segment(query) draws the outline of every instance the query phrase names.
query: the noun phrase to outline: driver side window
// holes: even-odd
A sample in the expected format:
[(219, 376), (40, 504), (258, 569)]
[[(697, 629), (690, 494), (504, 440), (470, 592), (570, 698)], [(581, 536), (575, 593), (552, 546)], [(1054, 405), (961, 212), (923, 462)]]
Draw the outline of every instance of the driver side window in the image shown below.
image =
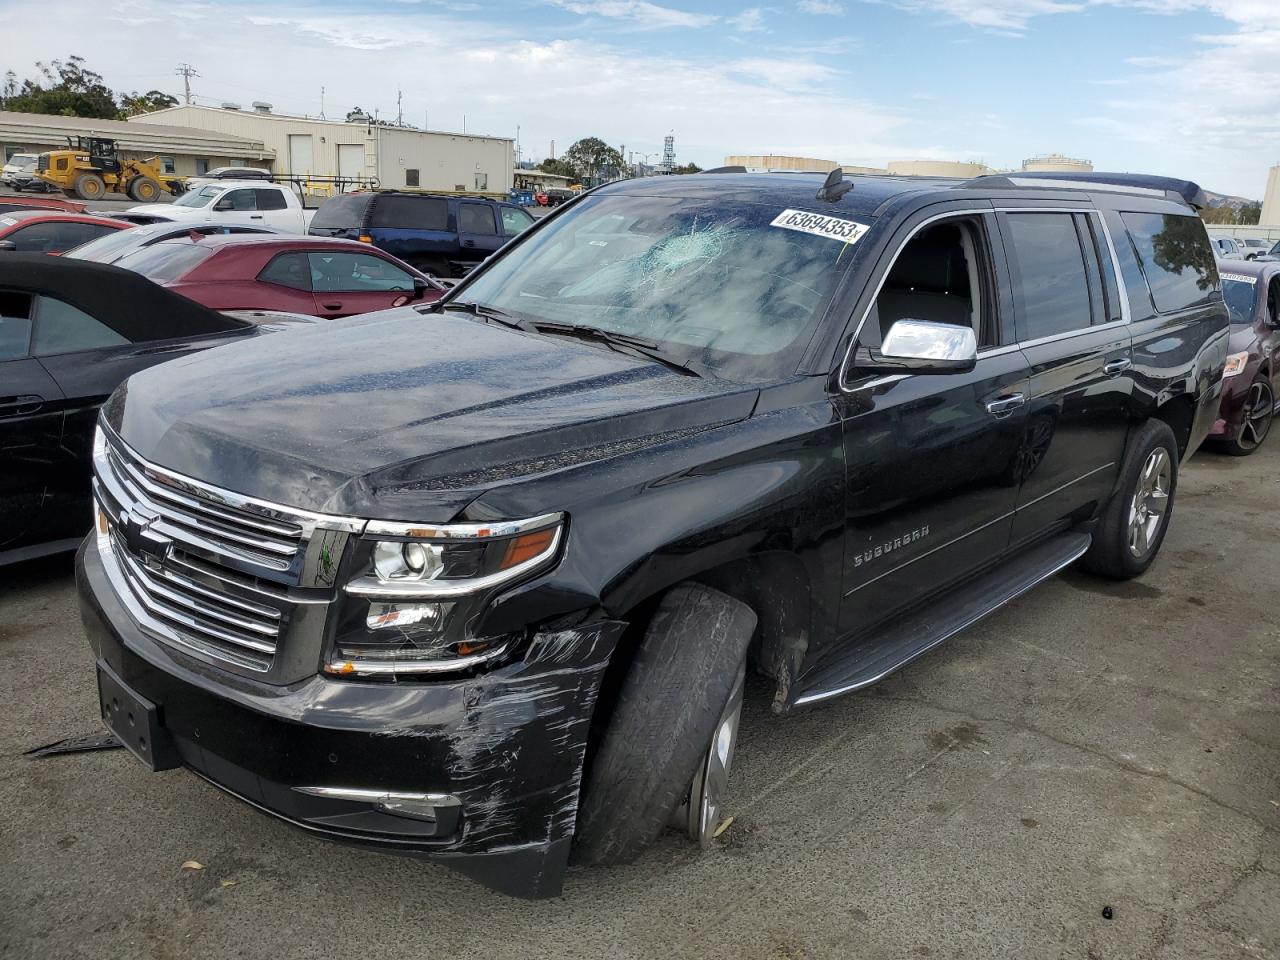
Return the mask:
[(987, 292), (990, 288), (987, 246), (981, 222), (971, 218), (959, 218), (930, 225), (914, 235), (901, 250), (882, 286), (862, 336), (863, 343), (878, 335), (880, 343), (896, 321), (908, 319), (970, 327), (974, 330), (979, 349), (999, 344), (999, 333)]

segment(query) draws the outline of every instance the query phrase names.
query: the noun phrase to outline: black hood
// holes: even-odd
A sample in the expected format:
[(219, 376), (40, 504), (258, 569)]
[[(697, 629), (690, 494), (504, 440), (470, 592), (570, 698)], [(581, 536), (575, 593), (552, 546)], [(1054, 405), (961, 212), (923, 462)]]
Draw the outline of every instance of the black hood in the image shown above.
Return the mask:
[(200, 353), (140, 372), (119, 389), (106, 406), (107, 420), (142, 458), (227, 489), (309, 510), (377, 518), (440, 521), (450, 519), (478, 493), (494, 485), (633, 447), (646, 437), (699, 429), (746, 418), (753, 407), (758, 390), (721, 380), (690, 378), (647, 360), (616, 353), (600, 345), (523, 333), (456, 315), (422, 315), (409, 308), (319, 324)]

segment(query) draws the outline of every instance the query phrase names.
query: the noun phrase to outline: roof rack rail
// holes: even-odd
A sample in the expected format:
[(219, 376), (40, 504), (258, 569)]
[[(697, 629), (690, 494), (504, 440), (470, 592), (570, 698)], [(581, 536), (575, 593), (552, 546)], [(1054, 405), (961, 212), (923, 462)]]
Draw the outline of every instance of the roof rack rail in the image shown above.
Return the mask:
[(960, 187), (1018, 187), (1087, 189), (1153, 195), (1182, 202), (1198, 210), (1206, 208), (1209, 204), (1203, 189), (1192, 181), (1142, 174), (1094, 172), (1014, 172), (1015, 173), (983, 175), (964, 182)]

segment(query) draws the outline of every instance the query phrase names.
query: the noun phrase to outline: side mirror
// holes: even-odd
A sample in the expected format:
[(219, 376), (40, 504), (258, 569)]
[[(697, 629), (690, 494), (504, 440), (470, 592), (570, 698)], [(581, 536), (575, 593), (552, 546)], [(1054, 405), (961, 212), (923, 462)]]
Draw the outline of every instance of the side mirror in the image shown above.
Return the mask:
[(878, 349), (858, 348), (854, 358), (858, 370), (897, 373), (961, 373), (970, 371), (975, 367), (977, 358), (977, 341), (972, 327), (914, 319), (902, 319), (894, 323)]
[(233, 204), (229, 198), (225, 198), (216, 202), (213, 209), (217, 212), (229, 211), (233, 209)]
[(0, 240), (0, 251), (5, 252), (17, 252), (17, 247), (16, 242), (11, 240)]
[(413, 277), (413, 300), (420, 300), (424, 298), (430, 286), (427, 280), (421, 277)]

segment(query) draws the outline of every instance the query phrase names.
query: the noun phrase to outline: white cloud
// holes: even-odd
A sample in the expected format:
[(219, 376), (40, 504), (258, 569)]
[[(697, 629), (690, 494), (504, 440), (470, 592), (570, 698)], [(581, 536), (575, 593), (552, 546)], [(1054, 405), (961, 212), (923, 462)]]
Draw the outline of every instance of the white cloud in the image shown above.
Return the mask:
[(744, 32), (759, 32), (764, 30), (764, 11), (759, 7), (747, 9), (727, 21), (734, 29)]
[(800, 0), (797, 4), (798, 9), (803, 12), (816, 15), (826, 15), (837, 16), (843, 14), (844, 10), (841, 4), (832, 0)]
[(662, 6), (643, 0), (553, 0), (557, 5), (575, 14), (623, 20), (645, 28), (700, 27), (706, 26), (720, 19), (714, 15), (693, 13)]

